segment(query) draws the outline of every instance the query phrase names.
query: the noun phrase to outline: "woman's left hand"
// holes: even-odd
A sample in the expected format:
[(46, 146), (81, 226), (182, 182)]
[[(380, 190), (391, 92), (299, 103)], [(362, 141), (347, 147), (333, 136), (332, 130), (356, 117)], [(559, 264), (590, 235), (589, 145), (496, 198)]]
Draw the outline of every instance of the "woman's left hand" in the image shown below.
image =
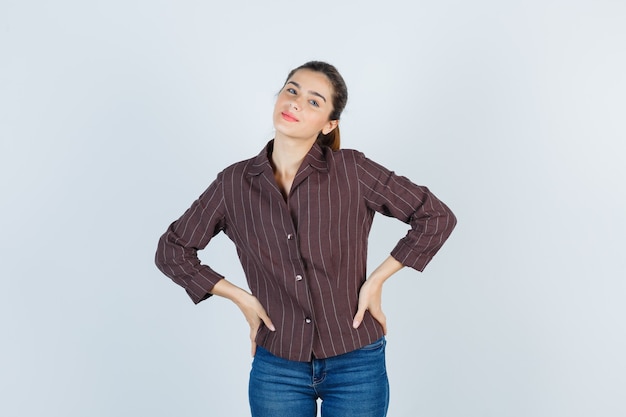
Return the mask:
[(361, 287), (359, 294), (358, 309), (353, 321), (353, 328), (358, 328), (363, 320), (366, 311), (369, 311), (373, 318), (379, 322), (386, 336), (387, 332), (387, 326), (386, 317), (382, 310), (382, 291), (383, 281), (370, 278)]
[(360, 326), (366, 311), (369, 311), (373, 318), (379, 322), (386, 336), (387, 332), (387, 324), (386, 317), (382, 310), (382, 288), (384, 283), (388, 278), (401, 269), (404, 266), (390, 255), (383, 263), (376, 268), (362, 286), (359, 293), (358, 308), (353, 320), (353, 326), (356, 330)]

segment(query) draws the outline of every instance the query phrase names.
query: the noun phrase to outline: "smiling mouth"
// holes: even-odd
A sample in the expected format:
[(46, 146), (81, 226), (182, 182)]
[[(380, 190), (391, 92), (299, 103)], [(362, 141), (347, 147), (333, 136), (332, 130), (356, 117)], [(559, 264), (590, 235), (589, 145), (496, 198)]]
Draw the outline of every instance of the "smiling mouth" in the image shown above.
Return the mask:
[(291, 114), (287, 112), (281, 112), (281, 116), (286, 120), (292, 122), (297, 122), (299, 121), (296, 117)]

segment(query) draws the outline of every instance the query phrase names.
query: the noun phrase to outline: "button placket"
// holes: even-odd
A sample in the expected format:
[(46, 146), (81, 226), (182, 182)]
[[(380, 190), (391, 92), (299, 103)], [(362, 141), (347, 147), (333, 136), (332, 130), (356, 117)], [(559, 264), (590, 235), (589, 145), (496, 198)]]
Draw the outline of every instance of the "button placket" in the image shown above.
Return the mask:
[[(290, 240), (290, 246), (295, 240), (295, 234), (291, 233), (286, 233), (286, 238), (289, 242)], [(302, 274), (298, 273), (294, 276), (295, 281), (297, 282), (301, 282), (304, 278)], [(305, 317), (304, 321), (305, 321), (306, 324), (311, 324), (313, 320), (309, 317)]]
[[(291, 241), (294, 240), (294, 234), (290, 233), (286, 234), (287, 240)], [(303, 276), (300, 274), (296, 274), (295, 277), (295, 281), (297, 281), (298, 282), (303, 280)]]

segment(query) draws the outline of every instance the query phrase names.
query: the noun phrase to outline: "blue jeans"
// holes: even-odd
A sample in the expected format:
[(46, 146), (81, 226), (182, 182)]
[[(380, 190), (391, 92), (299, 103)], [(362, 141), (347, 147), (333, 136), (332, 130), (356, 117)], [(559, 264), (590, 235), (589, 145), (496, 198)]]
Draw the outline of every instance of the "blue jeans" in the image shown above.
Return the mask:
[(249, 397), (252, 417), (315, 417), (317, 413), (317, 398), (321, 399), (321, 417), (386, 417), (389, 401), (389, 387), (385, 362), (385, 337), (373, 343), (349, 353), (325, 359), (314, 359), (310, 362), (296, 362), (277, 357), (261, 347), (257, 347), (250, 374)]

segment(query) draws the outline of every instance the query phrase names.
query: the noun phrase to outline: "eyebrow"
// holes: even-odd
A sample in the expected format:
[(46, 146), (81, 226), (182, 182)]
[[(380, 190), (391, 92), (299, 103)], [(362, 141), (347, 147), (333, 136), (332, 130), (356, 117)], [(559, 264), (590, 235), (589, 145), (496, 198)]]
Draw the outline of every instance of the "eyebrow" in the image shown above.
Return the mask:
[[(319, 93), (315, 91), (309, 91), (310, 94), (317, 96), (324, 100), (324, 102), (327, 102), (326, 98), (322, 95)], [(297, 88), (301, 89), (301, 87), (297, 82), (293, 81), (289, 81), (288, 84), (292, 84), (296, 86)]]

